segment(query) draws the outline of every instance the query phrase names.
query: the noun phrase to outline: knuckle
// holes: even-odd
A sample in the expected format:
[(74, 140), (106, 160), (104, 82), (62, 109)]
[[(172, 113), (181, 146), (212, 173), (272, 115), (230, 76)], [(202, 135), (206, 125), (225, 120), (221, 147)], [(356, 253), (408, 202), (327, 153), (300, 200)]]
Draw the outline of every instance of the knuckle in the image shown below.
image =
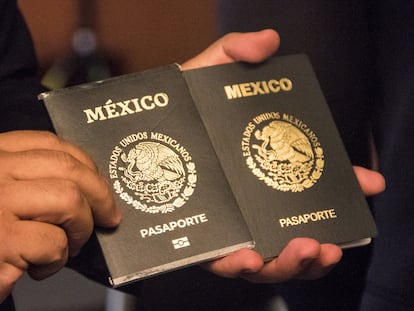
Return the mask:
[(101, 185), (101, 190), (103, 201), (107, 203), (108, 204), (113, 205), (113, 193), (107, 182), (104, 178), (105, 177), (100, 177)]
[(49, 262), (52, 263), (57, 263), (61, 262), (66, 261), (68, 254), (68, 239), (65, 233), (62, 229), (58, 229), (53, 236), (49, 237), (53, 243), (53, 250), (50, 254)]
[(70, 218), (74, 217), (78, 213), (79, 209), (83, 207), (85, 203), (85, 199), (83, 194), (81, 190), (76, 183), (69, 181), (63, 181), (63, 188), (61, 201), (64, 207), (66, 216), (67, 214)]
[(44, 145), (49, 147), (50, 148), (61, 146), (61, 140), (58, 136), (51, 132), (45, 131), (38, 131), (37, 134)]
[(68, 172), (72, 172), (76, 171), (79, 167), (79, 163), (73, 156), (68, 153), (61, 151), (55, 151), (54, 154), (58, 163), (59, 163), (60, 169)]

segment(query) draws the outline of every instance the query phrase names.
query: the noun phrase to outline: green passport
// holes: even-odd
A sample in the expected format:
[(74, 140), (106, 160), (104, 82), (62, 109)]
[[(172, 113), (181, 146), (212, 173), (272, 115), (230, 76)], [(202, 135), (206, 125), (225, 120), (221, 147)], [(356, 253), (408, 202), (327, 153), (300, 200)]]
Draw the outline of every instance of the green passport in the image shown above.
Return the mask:
[(311, 237), (323, 243), (334, 243), (344, 247), (366, 244), (376, 233), (376, 227), (365, 198), (355, 177), (351, 164), (308, 58), (304, 55), (292, 55), (272, 59), (260, 65), (234, 64), (211, 67), (184, 73), (196, 105), (245, 220), (256, 243), (255, 249), (266, 259), (274, 258), (293, 237)]
[(109, 271), (109, 281), (114, 287), (167, 271), (223, 256), (240, 248), (254, 246), (251, 237), (195, 107), (182, 74), (176, 65), (52, 92), (41, 95), (46, 104), (56, 131), (61, 137), (78, 145), (89, 153), (112, 187), (115, 199), (123, 214), (123, 221), (117, 229), (112, 231), (96, 229), (96, 233)]
[(335, 243), (344, 247), (367, 243), (376, 233), (375, 225), (314, 74), (307, 58), (301, 55), (273, 58), (257, 66), (238, 63), (215, 66), (183, 72), (174, 65), (41, 94), (40, 98), (44, 100), (58, 135), (81, 147), (90, 154), (113, 188), (114, 196), (124, 215), (122, 224), (115, 230), (95, 230), (109, 273), (108, 278), (114, 287), (151, 276), (220, 257), (244, 247), (253, 247), (266, 259), (274, 258), (293, 237), (311, 237), (323, 242)]

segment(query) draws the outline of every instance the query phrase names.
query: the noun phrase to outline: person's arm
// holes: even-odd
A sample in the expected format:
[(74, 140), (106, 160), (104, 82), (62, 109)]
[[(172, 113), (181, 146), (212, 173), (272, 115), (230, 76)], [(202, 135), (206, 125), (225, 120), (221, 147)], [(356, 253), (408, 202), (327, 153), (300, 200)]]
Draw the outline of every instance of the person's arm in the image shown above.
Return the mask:
[[(276, 259), (265, 263), (259, 254), (252, 250), (244, 249), (223, 258), (203, 265), (206, 269), (223, 277), (241, 277), (253, 282), (263, 282), (267, 283), (280, 282), (295, 278), (306, 279), (318, 278), (329, 272), (335, 264), (339, 262), (342, 256), (342, 251), (338, 246), (331, 244), (321, 244), (313, 239), (305, 238), (298, 238), (291, 241)], [(260, 32), (246, 33), (232, 33), (223, 37), (213, 44), (200, 54), (182, 65), (183, 70), (238, 61), (255, 62), (261, 62), (276, 52), (279, 46), (279, 35), (273, 30), (268, 29)], [(374, 195), (384, 190), (385, 184), (383, 177), (379, 173), (359, 167), (355, 167), (355, 172), (363, 190), (366, 195)]]

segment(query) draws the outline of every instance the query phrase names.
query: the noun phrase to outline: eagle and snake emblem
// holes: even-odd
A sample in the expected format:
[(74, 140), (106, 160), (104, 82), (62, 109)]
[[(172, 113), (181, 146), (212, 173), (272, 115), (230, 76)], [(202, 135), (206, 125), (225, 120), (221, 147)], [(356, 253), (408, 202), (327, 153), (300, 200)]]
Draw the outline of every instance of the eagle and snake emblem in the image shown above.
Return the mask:
[(196, 174), (194, 162), (183, 162), (178, 153), (168, 146), (155, 141), (142, 141), (120, 155), (123, 165), (117, 168), (123, 172), (120, 179), (127, 188), (133, 191), (133, 195), (124, 190), (118, 180), (114, 186), (116, 192), (120, 194), (121, 198), (129, 204), (133, 205), (135, 208), (149, 213), (170, 212), (183, 205), (193, 193), (196, 181)]
[(320, 177), (322, 173), (324, 164), (323, 151), (321, 147), (314, 147), (305, 133), (291, 123), (279, 120), (273, 120), (262, 128), (255, 131), (254, 136), (258, 143), (251, 145), (252, 152), (252, 156), (247, 158), (247, 165), (252, 169), (253, 173), (268, 185), (278, 190), (283, 191), (299, 192), (314, 185)]

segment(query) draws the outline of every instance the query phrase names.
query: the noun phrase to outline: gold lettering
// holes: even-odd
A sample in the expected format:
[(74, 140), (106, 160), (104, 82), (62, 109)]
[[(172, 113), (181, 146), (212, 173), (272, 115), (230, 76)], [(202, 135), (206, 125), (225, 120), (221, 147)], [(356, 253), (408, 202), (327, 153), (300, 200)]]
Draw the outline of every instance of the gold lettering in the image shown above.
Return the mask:
[(152, 96), (145, 96), (141, 98), (140, 103), (142, 108), (146, 110), (151, 110), (156, 107), (152, 99)]
[(154, 95), (154, 103), (159, 107), (164, 107), (168, 105), (169, 99), (168, 95), (165, 93), (159, 93)]
[(99, 107), (95, 107), (94, 111), (91, 110), (93, 109), (89, 109), (83, 110), (87, 117), (87, 123), (92, 123), (95, 121), (101, 120), (105, 120), (107, 119), (104, 114), (100, 105)]
[(229, 86), (225, 86), (224, 89), (226, 93), (227, 98), (230, 99), (242, 97), (239, 85), (235, 84), (236, 85)]
[(271, 92), (276, 93), (278, 93), (280, 90), (279, 82), (276, 80), (270, 80), (269, 82), (268, 80), (268, 85)]
[(293, 87), (292, 81), (290, 79), (286, 78), (282, 78), (281, 80), (280, 78), (280, 82), (279, 84), (282, 90), (285, 91), (291, 91)]
[(161, 234), (179, 229), (202, 224), (208, 222), (209, 220), (206, 214), (202, 213), (197, 215), (192, 216), (162, 224), (155, 225), (154, 227), (145, 228), (140, 230), (140, 234), (142, 238), (150, 237), (151, 236)]
[(117, 105), (115, 104), (109, 99), (105, 104), (104, 109), (105, 109), (107, 113), (107, 117), (108, 119), (113, 118), (115, 118), (119, 116), (119, 112), (116, 111), (116, 109)]
[(135, 112), (142, 112), (142, 108), (139, 105), (139, 99), (137, 98), (133, 98), (135, 99), (131, 99), (132, 103), (133, 103), (135, 108)]
[(256, 81), (224, 86), (224, 89), (227, 99), (232, 99), (259, 95), (263, 95), (271, 93), (277, 93), (281, 91), (287, 92), (292, 90), (293, 84), (291, 80), (287, 78), (282, 78), (279, 80), (273, 79), (266, 81)]
[(310, 222), (326, 221), (328, 220), (337, 218), (337, 215), (335, 209), (327, 209), (329, 210), (324, 210), (316, 211), (309, 213), (302, 214), (278, 219), (280, 227), (284, 228), (292, 226), (298, 226), (296, 225), (306, 224)]
[(259, 81), (257, 82), (252, 82), (250, 83), (253, 89), (253, 94), (257, 95), (260, 94), (265, 94), (265, 92), (261, 87), (261, 83), (265, 82), (263, 81)]
[(165, 93), (158, 93), (154, 95), (147, 95), (140, 98), (134, 98), (125, 100), (115, 103), (113, 103), (111, 99), (108, 99), (103, 106), (98, 106), (92, 109), (88, 109), (82, 110), (85, 114), (87, 119), (87, 123), (92, 123), (96, 121), (101, 121), (105, 120), (129, 115), (141, 112), (145, 110), (151, 110), (157, 107), (163, 108), (168, 105), (169, 101), (169, 96)]
[(254, 94), (251, 89), (251, 85), (248, 83), (243, 83), (239, 85), (240, 87), (241, 93), (243, 97), (251, 96), (254, 95)]
[(131, 101), (132, 100), (128, 100), (126, 101), (117, 103), (117, 104), (122, 110), (120, 114), (122, 116), (128, 115), (129, 114), (133, 114), (134, 112), (133, 110), (129, 108), (129, 104)]

